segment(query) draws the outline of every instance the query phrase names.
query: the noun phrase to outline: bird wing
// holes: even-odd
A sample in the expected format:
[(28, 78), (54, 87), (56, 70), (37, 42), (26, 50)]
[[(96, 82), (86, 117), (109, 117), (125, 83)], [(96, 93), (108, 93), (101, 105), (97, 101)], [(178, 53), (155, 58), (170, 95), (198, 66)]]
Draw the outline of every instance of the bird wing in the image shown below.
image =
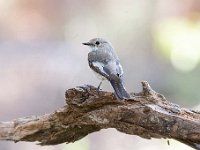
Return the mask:
[(104, 69), (104, 65), (102, 63), (93, 61), (89, 61), (89, 64), (90, 68), (99, 74), (103, 76), (107, 79), (109, 80), (109, 74), (106, 73)]
[(89, 53), (88, 54), (88, 61), (89, 65), (92, 70), (108, 79), (108, 77), (109, 75), (105, 72), (103, 68), (104, 66), (104, 65), (100, 60), (99, 62), (97, 55), (96, 56), (96, 52), (93, 51)]
[(103, 76), (109, 80), (114, 80), (118, 82), (119, 81), (120, 81), (123, 74), (123, 70), (121, 65), (119, 61), (120, 60), (113, 60), (107, 61), (105, 56), (103, 57), (104, 56), (100, 57), (97, 57), (97, 56), (96, 52), (90, 52), (88, 55), (88, 60), (90, 68), (94, 70), (96, 72)]

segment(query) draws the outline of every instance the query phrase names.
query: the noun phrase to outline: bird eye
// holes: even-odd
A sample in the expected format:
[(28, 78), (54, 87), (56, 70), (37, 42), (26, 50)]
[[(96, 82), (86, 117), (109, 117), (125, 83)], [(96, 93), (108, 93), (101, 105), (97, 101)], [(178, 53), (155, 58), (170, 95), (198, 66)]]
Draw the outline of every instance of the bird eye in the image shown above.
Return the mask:
[(95, 44), (98, 45), (101, 43), (98, 41), (97, 40)]

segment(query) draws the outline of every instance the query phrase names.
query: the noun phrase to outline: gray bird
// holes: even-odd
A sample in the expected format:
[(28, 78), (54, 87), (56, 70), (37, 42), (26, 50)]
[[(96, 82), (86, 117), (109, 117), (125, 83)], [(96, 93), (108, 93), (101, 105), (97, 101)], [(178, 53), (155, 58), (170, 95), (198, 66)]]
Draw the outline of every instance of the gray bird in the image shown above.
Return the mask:
[(115, 97), (116, 95), (117, 99), (121, 100), (130, 98), (130, 96), (127, 92), (123, 84), (123, 80), (122, 78), (123, 74), (123, 70), (121, 65), (119, 59), (116, 54), (113, 47), (112, 46), (109, 42), (101, 38), (93, 38), (95, 39), (91, 39), (89, 42), (81, 44), (86, 45), (90, 47), (91, 48), (91, 52), (88, 53), (88, 60), (90, 68), (96, 73), (97, 73), (99, 77), (100, 74), (101, 81), (98, 87), (99, 90), (103, 80), (107, 79), (111, 84), (115, 92)]

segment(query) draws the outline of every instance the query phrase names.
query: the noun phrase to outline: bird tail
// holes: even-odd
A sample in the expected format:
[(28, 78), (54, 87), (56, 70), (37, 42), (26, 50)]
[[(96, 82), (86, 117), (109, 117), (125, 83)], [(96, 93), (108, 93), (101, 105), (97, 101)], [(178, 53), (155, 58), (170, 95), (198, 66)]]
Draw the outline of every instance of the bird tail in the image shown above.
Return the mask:
[(115, 92), (115, 97), (116, 95), (117, 99), (121, 100), (125, 99), (129, 99), (130, 97), (130, 96), (127, 92), (124, 86), (123, 85), (122, 81), (120, 81), (110, 80), (110, 82)]

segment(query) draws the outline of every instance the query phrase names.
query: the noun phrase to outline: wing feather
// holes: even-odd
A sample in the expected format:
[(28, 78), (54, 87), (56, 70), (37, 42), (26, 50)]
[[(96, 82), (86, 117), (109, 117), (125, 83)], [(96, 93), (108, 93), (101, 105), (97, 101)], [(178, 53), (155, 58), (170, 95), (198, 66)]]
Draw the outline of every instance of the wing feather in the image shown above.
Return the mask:
[(103, 58), (102, 56), (100, 60), (99, 57), (98, 58), (96, 52), (93, 51), (88, 54), (88, 60), (90, 68), (97, 73), (101, 75), (107, 79), (111, 81), (111, 80), (115, 80), (117, 82), (121, 81), (121, 78), (123, 74), (123, 70), (121, 65), (119, 61), (120, 60), (114, 60), (116, 59), (109, 61), (104, 61), (107, 59), (101, 59)]

